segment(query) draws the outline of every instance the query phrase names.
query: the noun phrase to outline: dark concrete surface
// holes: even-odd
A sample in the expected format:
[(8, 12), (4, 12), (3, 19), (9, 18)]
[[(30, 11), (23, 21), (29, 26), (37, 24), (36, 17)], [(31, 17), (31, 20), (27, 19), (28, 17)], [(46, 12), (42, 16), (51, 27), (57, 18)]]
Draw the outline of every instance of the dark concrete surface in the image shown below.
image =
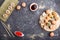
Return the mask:
[[(57, 29), (56, 31), (53, 32), (55, 33), (55, 36), (51, 38), (51, 37), (49, 37), (49, 32), (46, 31), (45, 30), (41, 29), (41, 28), (38, 22), (39, 22), (39, 16), (42, 14), (43, 11), (45, 11), (46, 9), (53, 9), (56, 10), (59, 14), (60, 15), (60, 0), (19, 0), (19, 2), (18, 5), (21, 5), (22, 2), (26, 2), (27, 6), (25, 8), (21, 7), (21, 10), (18, 11), (16, 9), (12, 12), (12, 15), (9, 18), (7, 22), (9, 24), (11, 25), (11, 30), (13, 33), (14, 31), (20, 31), (23, 32), (26, 35), (23, 37), (21, 38), (20, 37), (9, 37), (2, 25), (0, 22), (0, 40), (60, 40), (60, 29)], [(34, 12), (30, 11), (29, 7), (31, 3), (35, 2), (35, 3), (37, 3), (38, 5), (40, 7), (40, 6), (45, 6), (43, 8), (40, 8), (37, 11)], [(5, 34), (6, 36), (3, 35)], [(32, 37), (32, 36), (34, 36)], [(33, 37), (35, 37), (33, 38)], [(1, 1), (0, 1), (1, 2)], [(42, 34), (43, 33), (43, 34)]]

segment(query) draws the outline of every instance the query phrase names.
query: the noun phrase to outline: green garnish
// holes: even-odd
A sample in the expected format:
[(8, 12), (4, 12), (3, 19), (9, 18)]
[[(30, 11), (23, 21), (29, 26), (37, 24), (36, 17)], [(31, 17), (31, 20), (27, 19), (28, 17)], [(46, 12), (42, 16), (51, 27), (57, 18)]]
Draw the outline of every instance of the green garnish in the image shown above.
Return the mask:
[(54, 18), (52, 15), (50, 18)]
[(49, 21), (47, 24), (48, 28), (51, 24)]

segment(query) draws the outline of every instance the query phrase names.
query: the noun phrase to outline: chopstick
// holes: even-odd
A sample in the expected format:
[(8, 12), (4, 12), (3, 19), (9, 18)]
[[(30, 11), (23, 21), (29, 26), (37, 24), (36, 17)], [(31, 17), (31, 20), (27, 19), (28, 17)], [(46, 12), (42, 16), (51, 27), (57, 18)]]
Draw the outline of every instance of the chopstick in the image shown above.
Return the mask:
[[(14, 37), (16, 37), (13, 34), (5, 23), (1, 21), (2, 24), (4, 28), (8, 34), (11, 37), (11, 35)], [(10, 34), (12, 34), (10, 35)]]

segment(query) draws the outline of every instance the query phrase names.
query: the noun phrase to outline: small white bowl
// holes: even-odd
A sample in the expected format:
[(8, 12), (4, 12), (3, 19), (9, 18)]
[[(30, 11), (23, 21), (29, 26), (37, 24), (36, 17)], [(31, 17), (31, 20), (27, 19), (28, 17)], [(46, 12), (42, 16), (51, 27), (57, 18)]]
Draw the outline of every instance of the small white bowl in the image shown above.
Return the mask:
[[(32, 3), (30, 6), (30, 10), (32, 11), (36, 11), (38, 8), (38, 4), (36, 3)], [(36, 7), (34, 10), (31, 8), (34, 4)]]

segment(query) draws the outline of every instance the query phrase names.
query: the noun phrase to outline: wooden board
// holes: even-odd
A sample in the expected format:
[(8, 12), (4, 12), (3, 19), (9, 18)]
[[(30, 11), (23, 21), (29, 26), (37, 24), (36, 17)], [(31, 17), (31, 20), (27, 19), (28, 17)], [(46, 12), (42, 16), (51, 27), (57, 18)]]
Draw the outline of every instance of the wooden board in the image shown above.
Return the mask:
[[(5, 23), (9, 17), (14, 9), (18, 2), (18, 0), (5, 0), (1, 6), (0, 9), (0, 20), (4, 21)], [(15, 3), (15, 5), (10, 12), (10, 13), (7, 18), (3, 18), (3, 16), (6, 12), (6, 10), (8, 10), (8, 6), (9, 7), (11, 3)]]

